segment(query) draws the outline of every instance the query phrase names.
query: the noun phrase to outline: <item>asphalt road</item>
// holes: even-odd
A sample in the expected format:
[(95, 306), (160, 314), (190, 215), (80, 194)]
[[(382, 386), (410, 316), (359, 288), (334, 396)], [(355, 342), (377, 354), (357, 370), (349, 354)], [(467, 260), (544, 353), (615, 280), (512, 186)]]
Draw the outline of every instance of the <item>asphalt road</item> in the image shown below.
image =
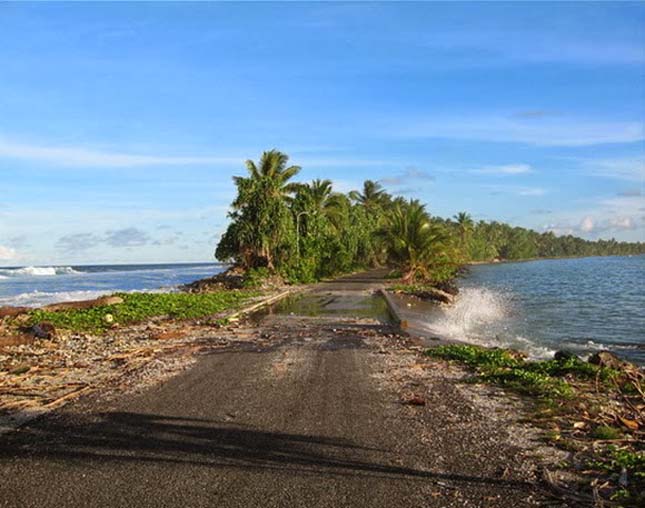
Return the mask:
[(357, 322), (344, 318), (335, 301), (361, 301), (380, 281), (357, 277), (334, 284), (320, 285), (316, 297), (331, 310), (314, 306), (315, 318), (290, 313), (265, 316), (260, 326), (276, 340), (215, 351), (204, 356), (191, 369), (139, 395), (121, 397), (109, 403), (74, 403), (59, 415), (36, 420), (15, 434), (0, 437), (0, 507), (333, 507), (534, 506), (540, 498), (532, 485), (514, 473), (518, 451), (504, 443), (506, 432), (467, 404), (447, 382), (425, 387), (429, 404), (418, 408), (401, 405), (399, 395), (374, 378), (386, 369), (381, 336), (391, 332), (387, 325), (365, 318)]

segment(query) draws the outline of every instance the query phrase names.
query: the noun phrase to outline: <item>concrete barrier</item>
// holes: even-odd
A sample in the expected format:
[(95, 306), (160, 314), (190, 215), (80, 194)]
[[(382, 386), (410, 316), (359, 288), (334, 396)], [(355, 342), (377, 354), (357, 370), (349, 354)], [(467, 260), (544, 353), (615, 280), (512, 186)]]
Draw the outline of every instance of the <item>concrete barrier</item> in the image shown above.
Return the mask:
[(385, 300), (389, 311), (395, 321), (402, 330), (406, 330), (409, 326), (408, 322), (403, 316), (398, 306), (388, 291), (384, 289), (380, 289), (378, 292)]

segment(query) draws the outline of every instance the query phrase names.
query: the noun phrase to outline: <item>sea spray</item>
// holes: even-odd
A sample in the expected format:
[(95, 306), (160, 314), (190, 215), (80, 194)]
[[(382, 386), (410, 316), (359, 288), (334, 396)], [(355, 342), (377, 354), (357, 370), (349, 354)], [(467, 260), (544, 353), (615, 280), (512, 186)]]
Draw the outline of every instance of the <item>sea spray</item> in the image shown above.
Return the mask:
[(462, 290), (454, 304), (445, 308), (442, 317), (431, 325), (442, 335), (454, 338), (477, 335), (494, 325), (499, 323), (505, 316), (506, 311), (504, 299), (498, 294), (490, 290), (481, 288), (469, 288)]
[(442, 307), (440, 314), (424, 327), (434, 336), (446, 339), (470, 343), (488, 347), (501, 347), (518, 349), (527, 352), (531, 358), (547, 358), (553, 354), (553, 350), (538, 344), (534, 341), (513, 331), (510, 325), (515, 320), (519, 319), (519, 313), (513, 301), (512, 294), (499, 292), (486, 288), (476, 288), (472, 287), (462, 289), (457, 299), (453, 305)]

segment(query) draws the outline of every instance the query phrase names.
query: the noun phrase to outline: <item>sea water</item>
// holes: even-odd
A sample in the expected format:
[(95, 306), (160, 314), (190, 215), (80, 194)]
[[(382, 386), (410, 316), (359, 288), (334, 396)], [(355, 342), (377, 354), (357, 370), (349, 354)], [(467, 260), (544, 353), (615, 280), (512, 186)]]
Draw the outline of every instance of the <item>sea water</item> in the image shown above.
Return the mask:
[(584, 356), (604, 348), (640, 364), (645, 364), (645, 256), (627, 257), (601, 257), (570, 259), (549, 259), (526, 262), (479, 265), (470, 267), (467, 275), (460, 280), (460, 293), (455, 304), (428, 313), (424, 321), (424, 327), (431, 335), (488, 346), (512, 347), (526, 352), (534, 358), (549, 358), (555, 350), (566, 349)]
[(39, 266), (0, 268), (0, 305), (37, 306), (53, 303), (94, 298), (102, 295), (125, 291), (172, 291), (179, 285), (216, 274), (224, 270), (227, 266), (217, 263), (193, 263), (189, 264), (108, 265), (76, 266)]

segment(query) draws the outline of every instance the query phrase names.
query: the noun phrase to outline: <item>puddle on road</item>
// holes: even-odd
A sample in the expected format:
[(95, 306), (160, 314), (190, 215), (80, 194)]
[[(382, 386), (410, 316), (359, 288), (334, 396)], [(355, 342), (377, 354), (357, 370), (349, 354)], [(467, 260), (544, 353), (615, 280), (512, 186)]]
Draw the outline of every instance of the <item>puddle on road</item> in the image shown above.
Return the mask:
[(310, 317), (333, 316), (340, 316), (375, 319), (382, 322), (390, 322), (390, 317), (385, 300), (378, 295), (357, 295), (329, 293), (310, 293), (287, 297), (278, 303), (270, 309), (270, 313), (305, 316)]

